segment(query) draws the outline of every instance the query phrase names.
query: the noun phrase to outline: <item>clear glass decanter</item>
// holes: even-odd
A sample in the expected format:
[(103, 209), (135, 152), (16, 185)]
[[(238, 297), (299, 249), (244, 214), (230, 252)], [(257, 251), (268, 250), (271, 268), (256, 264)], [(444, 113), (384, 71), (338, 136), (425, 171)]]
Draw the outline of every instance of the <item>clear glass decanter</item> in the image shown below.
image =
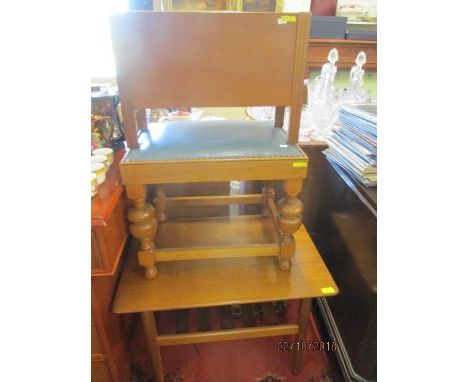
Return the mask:
[(337, 102), (334, 92), (334, 82), (337, 70), (336, 63), (339, 57), (337, 49), (335, 48), (328, 53), (328, 62), (322, 66), (320, 75), (316, 77), (314, 81), (306, 80), (308, 99), (308, 112), (310, 115), (308, 119), (309, 125), (303, 127), (301, 122), (301, 128), (304, 132), (300, 136), (306, 136), (310, 139), (314, 139), (320, 141), (324, 141), (331, 133), (331, 129), (334, 123), (335, 113)]
[(347, 88), (340, 92), (339, 99), (340, 105), (347, 103), (360, 103), (365, 102), (369, 97), (368, 92), (364, 88), (364, 79), (365, 71), (362, 66), (366, 63), (366, 56), (365, 52), (361, 51), (356, 57), (355, 64), (350, 71), (348, 86)]

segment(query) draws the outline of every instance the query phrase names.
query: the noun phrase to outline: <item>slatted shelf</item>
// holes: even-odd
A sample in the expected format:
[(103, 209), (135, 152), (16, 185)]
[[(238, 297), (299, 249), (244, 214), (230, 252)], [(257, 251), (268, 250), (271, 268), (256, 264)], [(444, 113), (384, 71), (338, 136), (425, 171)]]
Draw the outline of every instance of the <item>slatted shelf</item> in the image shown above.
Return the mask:
[(273, 301), (259, 304), (240, 304), (241, 315), (235, 315), (232, 305), (189, 309), (181, 309), (172, 311), (160, 312), (157, 315), (159, 330), (158, 342), (160, 346), (165, 346), (181, 344), (210, 342), (248, 338), (257, 338), (275, 335), (297, 334), (297, 324), (290, 324), (286, 322), (284, 312), (278, 312)]

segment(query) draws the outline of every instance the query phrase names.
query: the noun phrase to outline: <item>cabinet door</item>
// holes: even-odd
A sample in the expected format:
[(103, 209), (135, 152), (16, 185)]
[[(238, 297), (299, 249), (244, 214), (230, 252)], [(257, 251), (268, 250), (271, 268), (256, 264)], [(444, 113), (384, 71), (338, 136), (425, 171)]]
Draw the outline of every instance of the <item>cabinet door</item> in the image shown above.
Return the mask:
[(99, 336), (98, 332), (96, 328), (96, 326), (93, 321), (91, 324), (91, 354), (94, 355), (103, 354), (103, 350)]
[(106, 362), (107, 361), (103, 360), (101, 361), (92, 361), (91, 366), (91, 381), (94, 382), (111, 382), (113, 381)]
[[(130, 343), (130, 339), (128, 335), (130, 323), (124, 323), (121, 316), (112, 313), (111, 308), (112, 297), (115, 287), (119, 272), (117, 272), (112, 276), (101, 276), (93, 277), (91, 284), (91, 306), (92, 310), (91, 321), (91, 357), (93, 373), (93, 381), (98, 381), (105, 380), (115, 382), (128, 382), (130, 379), (130, 363), (128, 351)], [(100, 362), (106, 365), (96, 364)]]
[(115, 204), (111, 214), (105, 220), (93, 219), (91, 227), (91, 252), (92, 274), (96, 275), (109, 274), (113, 272), (119, 260), (125, 245), (128, 235), (125, 214), (126, 205), (125, 200), (121, 197)]
[(314, 240), (323, 259), (340, 289), (339, 295), (328, 298), (320, 298), (317, 303), (331, 339), (336, 339), (338, 344), (336, 355), (347, 381), (376, 381), (377, 365), (377, 220), (369, 196), (362, 194), (352, 180), (326, 162), (324, 188), (328, 191), (321, 194), (316, 235), (314, 235)]
[(104, 266), (101, 252), (97, 241), (95, 232), (92, 229), (91, 234), (91, 265), (92, 271), (103, 271)]

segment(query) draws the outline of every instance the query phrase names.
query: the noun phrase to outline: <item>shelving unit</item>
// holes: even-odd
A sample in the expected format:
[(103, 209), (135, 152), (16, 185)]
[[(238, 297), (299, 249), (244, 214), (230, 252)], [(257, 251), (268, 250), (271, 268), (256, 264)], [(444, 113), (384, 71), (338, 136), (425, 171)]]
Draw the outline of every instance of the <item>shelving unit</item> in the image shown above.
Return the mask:
[(367, 60), (365, 67), (366, 69), (373, 70), (377, 70), (377, 41), (358, 40), (336, 39), (308, 39), (307, 62), (307, 69), (321, 68), (323, 64), (327, 61), (327, 57), (330, 50), (334, 48), (337, 48), (339, 52), (339, 60), (337, 63), (338, 68), (351, 68), (355, 63), (356, 55), (361, 51), (365, 51)]

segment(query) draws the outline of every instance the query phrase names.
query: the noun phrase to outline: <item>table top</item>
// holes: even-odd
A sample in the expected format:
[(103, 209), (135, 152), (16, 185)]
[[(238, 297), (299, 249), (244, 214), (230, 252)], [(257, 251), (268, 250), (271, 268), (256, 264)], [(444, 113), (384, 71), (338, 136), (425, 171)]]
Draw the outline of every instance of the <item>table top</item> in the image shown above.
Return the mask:
[(130, 313), (227, 305), (330, 296), (338, 294), (338, 288), (303, 225), (295, 234), (296, 244), (296, 254), (292, 261), (292, 270), (283, 272), (277, 267), (277, 257), (259, 257), (195, 260), (157, 263), (158, 274), (155, 280), (146, 280), (143, 276), (143, 269), (136, 261), (137, 242), (133, 241), (121, 278), (114, 301), (113, 309), (114, 313)]
[(303, 158), (305, 154), (294, 144), (287, 144), (287, 133), (281, 128), (275, 128), (272, 121), (239, 121), (224, 120), (220, 121), (173, 121), (154, 123), (149, 123), (147, 131), (142, 133), (139, 139), (141, 148), (129, 150), (122, 163), (128, 163), (154, 161), (164, 161), (228, 159), (265, 158)]

